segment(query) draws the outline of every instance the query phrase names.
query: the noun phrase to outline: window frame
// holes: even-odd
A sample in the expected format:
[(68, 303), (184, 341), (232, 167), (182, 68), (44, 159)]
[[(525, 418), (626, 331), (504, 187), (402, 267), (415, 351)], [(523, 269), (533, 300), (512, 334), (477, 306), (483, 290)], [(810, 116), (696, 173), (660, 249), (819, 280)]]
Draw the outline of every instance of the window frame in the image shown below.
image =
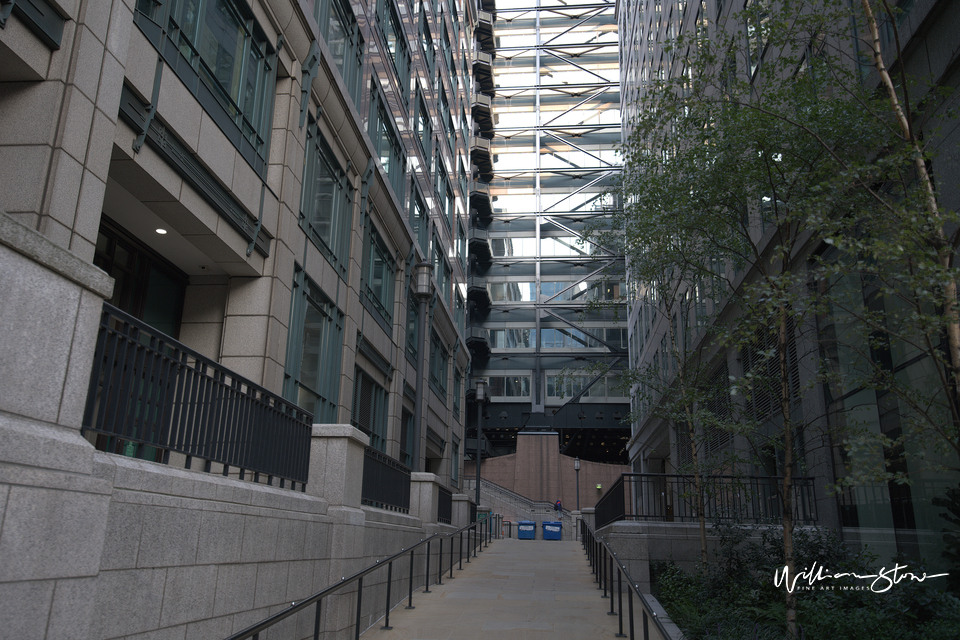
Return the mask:
[[(311, 116), (308, 122), (300, 207), (300, 225), (313, 243), (338, 270), (341, 276), (346, 275), (349, 258), (349, 239), (353, 216), (354, 190), (345, 170), (332, 150), (315, 119)], [(312, 194), (307, 191), (308, 184), (316, 184), (318, 177), (317, 172), (325, 167), (336, 187), (331, 207), (327, 208), (318, 206), (315, 212), (307, 213), (305, 205), (309, 197), (318, 195), (316, 190)], [(313, 217), (316, 212), (324, 213), (325, 209), (329, 216), (329, 234), (324, 234), (319, 219)]]
[[(316, 402), (321, 404), (321, 409), (313, 411), (315, 423), (336, 423), (338, 419), (341, 362), (345, 315), (312, 279), (308, 277), (300, 265), (295, 263), (293, 288), (291, 298), (291, 307), (283, 385), (283, 398), (300, 405), (302, 389), (316, 396)], [(324, 319), (323, 330), (319, 340), (318, 359), (323, 361), (329, 371), (335, 371), (336, 375), (321, 376), (319, 366), (317, 376), (320, 388), (311, 388), (304, 383), (304, 359), (307, 340), (307, 328), (306, 324), (308, 305), (312, 306)], [(332, 328), (332, 332), (325, 330)]]
[[(378, 87), (375, 77), (371, 82), (372, 94), (368, 132), (374, 148), (375, 155), (383, 168), (399, 202), (403, 200), (403, 190), (406, 171), (406, 156), (401, 137), (387, 104)], [(388, 162), (383, 166), (385, 157)]]
[[(372, 222), (371, 217), (367, 213), (364, 243), (363, 263), (361, 274), (361, 289), (363, 293), (363, 298), (377, 313), (384, 324), (384, 328), (389, 334), (393, 319), (397, 269), (388, 246)], [(377, 281), (378, 262), (382, 267), (378, 285)]]

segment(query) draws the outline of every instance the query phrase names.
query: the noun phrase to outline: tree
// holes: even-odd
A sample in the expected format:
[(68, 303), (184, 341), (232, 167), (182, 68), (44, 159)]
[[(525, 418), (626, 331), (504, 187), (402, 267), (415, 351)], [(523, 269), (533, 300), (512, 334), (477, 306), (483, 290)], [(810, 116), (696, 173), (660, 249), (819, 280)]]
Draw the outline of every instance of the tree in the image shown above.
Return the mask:
[[(648, 278), (656, 270), (678, 278), (665, 295), (685, 297), (707, 265), (720, 264), (728, 287), (712, 301), (716, 322), (700, 338), (741, 354), (742, 368), (731, 375), (734, 396), (748, 418), (737, 431), (768, 452), (772, 446), (783, 478), (780, 490), (784, 559), (793, 574), (794, 478), (802, 468), (806, 432), (812, 422), (801, 410), (802, 387), (797, 372), (799, 361), (811, 362), (819, 380), (846, 385), (867, 385), (895, 392), (911, 410), (911, 423), (932, 433), (947, 447), (959, 452), (960, 326), (957, 321), (955, 256), (960, 237), (957, 215), (943, 210), (928, 169), (930, 153), (918, 131), (919, 109), (910, 110), (910, 84), (901, 63), (895, 83), (883, 60), (902, 57), (896, 38), (884, 53), (876, 11), (868, 0), (856, 6), (833, 0), (785, 0), (776, 4), (754, 2), (742, 13), (678, 38), (667, 47), (665, 78), (648, 83), (624, 150), (622, 230), (632, 277)], [(818, 319), (839, 309), (855, 318), (856, 331), (866, 332), (868, 348), (858, 350), (859, 365), (840, 372), (819, 359)], [(938, 385), (917, 385), (915, 380), (898, 380), (876, 353), (897, 340), (933, 364)], [(834, 286), (851, 273), (873, 285), (876, 297), (899, 301), (898, 312), (870, 306), (856, 287)], [(791, 638), (797, 635), (795, 594), (785, 590), (786, 624)], [(939, 422), (946, 411), (951, 428)], [(675, 303), (659, 299), (661, 310)], [(896, 16), (884, 0), (886, 16)]]

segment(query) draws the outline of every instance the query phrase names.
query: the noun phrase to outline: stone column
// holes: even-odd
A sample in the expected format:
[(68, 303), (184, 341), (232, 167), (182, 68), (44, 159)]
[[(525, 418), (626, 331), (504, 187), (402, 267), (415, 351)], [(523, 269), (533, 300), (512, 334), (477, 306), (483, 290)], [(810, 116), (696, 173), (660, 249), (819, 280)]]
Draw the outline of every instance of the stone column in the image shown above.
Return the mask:
[(420, 472), (412, 472), (411, 477), (411, 492), (410, 515), (419, 517), (424, 526), (432, 524), (439, 524), (437, 520), (441, 480), (436, 474)]
[[(360, 504), (364, 462), (364, 450), (370, 438), (351, 425), (345, 424), (316, 425), (312, 427), (311, 457), (306, 493), (326, 499), (329, 504), (327, 513), (333, 520), (329, 536), (330, 559), (326, 579), (318, 581), (328, 586), (364, 567), (366, 519)], [(328, 631), (339, 632), (353, 624), (347, 613), (353, 606), (346, 603), (356, 595), (333, 595), (324, 605), (327, 611), (343, 611), (342, 615), (325, 616), (324, 628)], [(342, 608), (337, 606), (340, 598), (345, 598)]]
[(25, 638), (88, 637), (95, 610), (97, 578), (104, 545), (112, 484), (95, 476), (94, 447), (80, 434), (103, 301), (112, 292), (113, 280), (94, 266), (34, 230), (0, 212), (0, 370), (0, 523), (0, 599), (3, 603), (3, 636)]
[(464, 494), (453, 494), (453, 515), (452, 524), (458, 529), (465, 527), (470, 523), (471, 500), (469, 495)]

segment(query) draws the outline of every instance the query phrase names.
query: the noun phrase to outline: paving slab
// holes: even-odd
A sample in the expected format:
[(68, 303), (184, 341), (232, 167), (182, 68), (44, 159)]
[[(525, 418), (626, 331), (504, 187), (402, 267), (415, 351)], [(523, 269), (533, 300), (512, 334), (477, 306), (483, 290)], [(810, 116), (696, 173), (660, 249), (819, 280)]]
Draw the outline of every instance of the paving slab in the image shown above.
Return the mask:
[(455, 570), (455, 578), (444, 577), (443, 585), (431, 585), (429, 593), (415, 592), (413, 599), (414, 610), (404, 609), (406, 601), (390, 613), (391, 630), (382, 630), (383, 619), (361, 636), (363, 640), (544, 640), (552, 638), (614, 639), (618, 630), (618, 617), (608, 615), (611, 600), (602, 598), (580, 543), (573, 541), (556, 541), (503, 539), (494, 541), (460, 570)]

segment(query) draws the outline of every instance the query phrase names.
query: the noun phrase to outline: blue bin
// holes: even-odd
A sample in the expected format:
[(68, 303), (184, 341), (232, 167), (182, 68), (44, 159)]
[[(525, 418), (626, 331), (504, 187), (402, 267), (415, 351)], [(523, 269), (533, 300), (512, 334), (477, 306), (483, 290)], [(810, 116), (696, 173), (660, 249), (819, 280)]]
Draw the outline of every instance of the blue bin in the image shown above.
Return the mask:
[(557, 522), (545, 521), (542, 523), (543, 529), (543, 540), (562, 540), (562, 522)]
[(534, 540), (536, 533), (536, 523), (532, 521), (518, 521), (518, 539)]

